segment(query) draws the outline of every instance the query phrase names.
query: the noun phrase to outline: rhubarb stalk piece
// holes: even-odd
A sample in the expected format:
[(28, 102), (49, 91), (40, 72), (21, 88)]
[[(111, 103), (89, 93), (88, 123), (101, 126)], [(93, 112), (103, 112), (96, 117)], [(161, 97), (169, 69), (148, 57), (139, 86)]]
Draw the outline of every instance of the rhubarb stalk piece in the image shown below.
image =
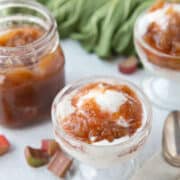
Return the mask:
[(48, 154), (40, 149), (35, 149), (28, 146), (25, 149), (25, 157), (28, 164), (33, 167), (39, 167), (44, 165), (48, 163), (49, 162), (49, 158)]
[(45, 152), (51, 157), (55, 154), (57, 150), (60, 150), (60, 148), (56, 141), (52, 139), (43, 139), (41, 142), (41, 149)]
[(127, 59), (121, 62), (118, 66), (119, 71), (124, 74), (132, 74), (137, 71), (138, 65), (138, 61), (136, 57), (132, 56)]
[(61, 150), (57, 151), (48, 165), (48, 167), (49, 171), (50, 171), (55, 175), (59, 177), (63, 177), (61, 178), (65, 177), (67, 171), (69, 170), (72, 163), (72, 159), (71, 159), (61, 151), (59, 151)]
[(10, 145), (9, 141), (7, 139), (4, 135), (0, 135), (0, 156), (3, 155), (9, 151)]

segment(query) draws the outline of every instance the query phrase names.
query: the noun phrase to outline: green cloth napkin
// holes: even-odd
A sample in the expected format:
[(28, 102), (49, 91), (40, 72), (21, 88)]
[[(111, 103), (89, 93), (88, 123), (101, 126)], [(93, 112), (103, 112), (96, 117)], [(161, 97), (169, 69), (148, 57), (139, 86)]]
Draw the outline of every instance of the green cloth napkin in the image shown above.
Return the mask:
[(37, 0), (41, 3), (47, 6), (53, 14), (57, 21), (59, 33), (61, 38), (65, 38), (69, 37), (76, 40), (80, 41), (82, 45), (86, 50), (90, 52), (95, 52), (99, 56), (103, 58), (108, 58), (116, 54), (130, 55), (134, 53), (133, 36), (133, 26), (138, 15), (152, 4), (155, 0)]

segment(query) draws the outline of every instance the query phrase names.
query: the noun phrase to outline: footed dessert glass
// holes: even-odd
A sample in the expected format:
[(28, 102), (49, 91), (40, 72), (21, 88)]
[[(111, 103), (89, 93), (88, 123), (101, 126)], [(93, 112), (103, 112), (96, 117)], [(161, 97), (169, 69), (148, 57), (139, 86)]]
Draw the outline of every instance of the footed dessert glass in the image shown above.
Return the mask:
[[(131, 83), (126, 81), (119, 78), (103, 77), (95, 77), (82, 80), (66, 86), (56, 97), (53, 104), (52, 109), (52, 117), (54, 134), (57, 142), (58, 142), (64, 151), (75, 159), (72, 169), (68, 175), (69, 179), (80, 179), (84, 180), (103, 179), (103, 180), (110, 179), (117, 179), (121, 176), (121, 180), (127, 180), (131, 176), (133, 171), (135, 167), (132, 161), (135, 155), (139, 151), (146, 141), (151, 129), (151, 119), (152, 117), (151, 106), (147, 98), (141, 90), (137, 87)], [(73, 91), (82, 87), (86, 84), (102, 80), (108, 81), (115, 80), (119, 84), (126, 85), (132, 89), (136, 94), (142, 104), (143, 110), (143, 122), (141, 126), (134, 135), (118, 143), (114, 144), (109, 143), (108, 145), (100, 145), (96, 146), (79, 140), (73, 137), (66, 133), (60, 125), (59, 120), (59, 116), (58, 105), (62, 100), (66, 96)]]
[[(145, 92), (150, 99), (154, 104), (159, 106), (159, 107), (171, 110), (180, 110), (180, 54), (179, 56), (180, 45), (177, 39), (176, 43), (177, 53), (171, 53), (163, 52), (159, 46), (159, 50), (147, 43), (143, 37), (145, 35), (148, 23), (151, 21), (159, 22), (161, 28), (164, 29), (166, 26), (167, 21), (168, 23), (168, 18), (163, 17), (158, 9), (154, 17), (147, 16), (149, 11), (142, 13), (136, 21), (134, 28), (134, 41), (137, 52), (144, 66), (153, 76), (147, 79), (143, 82), (143, 87)], [(168, 40), (170, 36), (167, 35), (161, 38), (159, 43), (163, 43), (163, 46), (168, 46), (169, 41)], [(163, 11), (168, 11), (165, 13), (173, 13), (171, 4), (166, 4)], [(175, 26), (174, 28), (169, 24), (169, 31), (177, 31), (180, 27), (173, 24)], [(172, 6), (176, 6), (176, 9), (180, 9), (180, 5), (174, 4)], [(154, 36), (155, 39), (160, 38)], [(175, 19), (172, 18), (172, 23)], [(180, 22), (178, 17), (177, 20)], [(169, 5), (169, 10), (167, 9)], [(161, 33), (158, 29), (159, 33)], [(154, 26), (154, 24), (151, 25)]]

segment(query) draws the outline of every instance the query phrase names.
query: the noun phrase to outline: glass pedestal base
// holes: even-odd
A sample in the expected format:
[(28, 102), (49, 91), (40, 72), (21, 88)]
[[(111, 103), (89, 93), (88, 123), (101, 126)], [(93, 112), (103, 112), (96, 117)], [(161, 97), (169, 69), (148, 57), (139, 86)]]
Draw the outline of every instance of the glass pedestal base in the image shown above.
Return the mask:
[(159, 78), (153, 77), (155, 78), (150, 78), (144, 81), (143, 83), (143, 87), (146, 94), (152, 102), (162, 108), (170, 110), (180, 110), (180, 82), (167, 79)]
[(131, 178), (136, 168), (135, 162), (134, 160), (131, 160), (127, 161), (108, 169), (96, 169), (92, 167), (81, 163), (76, 161), (74, 162), (70, 172), (68, 173), (67, 178), (69, 180), (108, 180), (127, 180)]

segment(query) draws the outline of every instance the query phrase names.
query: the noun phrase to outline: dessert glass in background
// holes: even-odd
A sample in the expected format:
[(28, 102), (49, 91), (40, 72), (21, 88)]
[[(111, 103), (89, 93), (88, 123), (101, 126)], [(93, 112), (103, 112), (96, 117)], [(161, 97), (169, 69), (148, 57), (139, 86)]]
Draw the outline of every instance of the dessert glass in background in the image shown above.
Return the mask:
[(34, 1), (16, 0), (10, 0), (6, 1), (0, 1), (0, 124), (9, 127), (19, 127), (32, 124), (46, 119), (50, 117), (51, 106), (54, 98), (60, 89), (64, 87), (64, 58), (62, 50), (59, 43), (59, 37), (57, 31), (57, 26), (55, 20), (47, 9)]
[(147, 70), (151, 72), (155, 76), (145, 80), (143, 84), (145, 93), (147, 94), (154, 104), (166, 109), (175, 110), (175, 109), (179, 110), (180, 106), (180, 4), (172, 3), (165, 3), (160, 1), (151, 8), (140, 15), (135, 24), (134, 31), (134, 40), (137, 52), (142, 62)]
[[(56, 96), (52, 108), (52, 114), (53, 128), (56, 140), (61, 145), (62, 149), (75, 159), (75, 169), (75, 173), (69, 174), (69, 179), (105, 179), (103, 180), (121, 177), (121, 180), (126, 180), (131, 176), (134, 169), (133, 159), (135, 155), (141, 148), (144, 144), (150, 132), (151, 126), (151, 106), (148, 100), (141, 90), (131, 83), (119, 78), (107, 77), (94, 77), (79, 81), (67, 86)], [(113, 134), (115, 129), (120, 134)], [(131, 118), (124, 120), (126, 116)], [(107, 112), (111, 112), (110, 115), (106, 114)], [(101, 110), (97, 109), (97, 105)], [(97, 124), (100, 122), (99, 127)], [(111, 117), (111, 120), (107, 119)]]

